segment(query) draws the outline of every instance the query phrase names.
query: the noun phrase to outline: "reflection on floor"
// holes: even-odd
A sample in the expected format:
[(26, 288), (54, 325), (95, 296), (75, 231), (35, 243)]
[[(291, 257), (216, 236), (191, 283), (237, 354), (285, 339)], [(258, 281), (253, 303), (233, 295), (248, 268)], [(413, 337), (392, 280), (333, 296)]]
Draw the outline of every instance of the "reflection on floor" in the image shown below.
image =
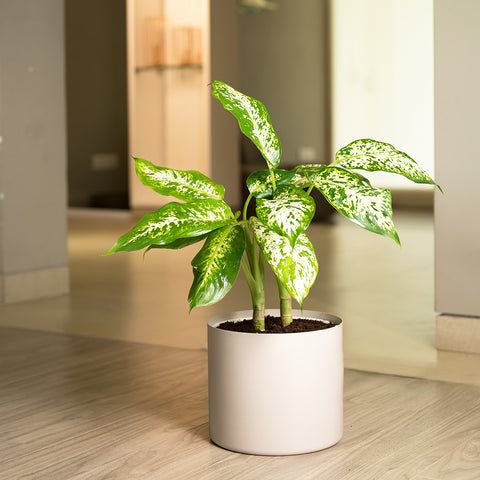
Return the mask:
[[(331, 224), (313, 224), (307, 232), (315, 246), (320, 265), (318, 278), (304, 304), (305, 309), (335, 313), (343, 318), (345, 329), (345, 367), (352, 369), (480, 385), (480, 356), (436, 351), (435, 346), (435, 315), (433, 303), (433, 224), (431, 214), (424, 212), (398, 212), (394, 218), (404, 247), (399, 248), (393, 241), (367, 232), (340, 217), (333, 217)], [(144, 263), (142, 253), (118, 254), (102, 257), (120, 235), (132, 227), (139, 214), (127, 212), (72, 210), (69, 216), (69, 242), (71, 265), (71, 295), (0, 307), (0, 324), (4, 325), (194, 349), (206, 349), (206, 320), (214, 314), (249, 308), (249, 292), (242, 277), (223, 301), (214, 306), (195, 309), (190, 315), (186, 299), (192, 278), (190, 261), (199, 246), (192, 246), (180, 251), (154, 251), (147, 254)], [(277, 294), (274, 279), (270, 276), (267, 280), (267, 307), (276, 308)]]

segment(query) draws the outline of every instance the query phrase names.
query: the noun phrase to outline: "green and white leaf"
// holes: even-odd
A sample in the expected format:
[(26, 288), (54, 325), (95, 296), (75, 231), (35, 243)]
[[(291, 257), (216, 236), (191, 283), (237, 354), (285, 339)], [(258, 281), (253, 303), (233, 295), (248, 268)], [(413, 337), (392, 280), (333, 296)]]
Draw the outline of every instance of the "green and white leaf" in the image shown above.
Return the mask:
[(142, 183), (151, 188), (158, 193), (164, 195), (172, 196), (180, 200), (189, 201), (197, 199), (211, 199), (222, 200), (225, 193), (224, 187), (214, 182), (206, 176), (199, 172), (193, 170), (185, 171), (168, 168), (155, 165), (148, 161), (140, 158), (134, 158), (136, 173)]
[(256, 211), (259, 220), (277, 233), (288, 237), (293, 246), (299, 234), (305, 231), (314, 216), (315, 210), (315, 202), (312, 197), (302, 190), (292, 185), (285, 185), (277, 188), (273, 200), (265, 199), (258, 199)]
[(194, 279), (189, 294), (190, 310), (197, 306), (205, 306), (215, 303), (223, 298), (231, 288), (237, 277), (245, 247), (245, 237), (243, 228), (238, 225), (228, 225), (210, 233), (204, 245), (192, 261)]
[[(294, 168), (295, 175), (290, 183), (299, 188), (308, 188), (312, 186), (315, 187), (319, 177), (325, 170), (334, 169), (334, 168), (352, 174), (353, 183), (358, 181), (368, 186), (371, 186), (369, 179), (356, 172), (352, 172), (342, 168), (330, 166), (332, 165), (316, 164), (311, 164), (307, 165), (302, 165)], [(344, 183), (346, 180), (347, 179), (339, 180)]]
[(401, 244), (392, 219), (392, 203), (390, 190), (372, 187), (368, 179), (354, 172), (336, 167), (329, 167), (319, 171), (315, 177), (314, 182), (315, 187), (320, 191), (334, 208), (348, 218), (369, 231), (390, 237)]
[(188, 238), (179, 238), (170, 243), (166, 244), (153, 244), (148, 247), (146, 251), (153, 249), (167, 249), (178, 250), (197, 243), (203, 240), (207, 237), (210, 232), (197, 236)]
[(198, 236), (216, 229), (225, 225), (232, 221), (232, 211), (223, 201), (207, 199), (201, 199), (186, 203), (170, 202), (155, 212), (143, 216), (133, 229), (121, 236), (107, 254), (123, 251), (136, 251), (152, 245), (167, 245), (181, 238), (189, 238)]
[(247, 188), (252, 195), (257, 198), (264, 198), (272, 195), (273, 193), (271, 173), (275, 174), (274, 175), (276, 187), (283, 185), (288, 184), (295, 174), (295, 170), (291, 170), (289, 171), (281, 169), (276, 169), (274, 170), (260, 170), (253, 173), (247, 178)]
[(328, 166), (321, 164), (307, 164), (298, 166), (293, 169), (294, 175), (291, 183), (299, 188), (308, 188), (315, 184), (315, 179), (319, 172), (323, 171)]
[(304, 233), (300, 234), (297, 239), (293, 247), (287, 237), (278, 234), (266, 226), (255, 217), (251, 217), (249, 222), (254, 233), (255, 238), (261, 249), (264, 256), (278, 278), (286, 288), (291, 295), (302, 305), (303, 301), (308, 294), (310, 288), (313, 284), (318, 272), (318, 264), (312, 243)]
[(349, 169), (360, 169), (370, 171), (381, 171), (399, 174), (416, 183), (437, 185), (424, 169), (407, 154), (396, 149), (390, 144), (368, 139), (361, 139), (352, 142), (337, 152), (335, 161), (332, 165)]
[(276, 168), (279, 164), (281, 156), (281, 145), (272, 125), (269, 115), (265, 107), (260, 101), (242, 94), (225, 83), (215, 80), (212, 84), (212, 95), (220, 101), (226, 110), (230, 111), (234, 115), (238, 122), (241, 130), (247, 137), (251, 139), (267, 162), (269, 169)]

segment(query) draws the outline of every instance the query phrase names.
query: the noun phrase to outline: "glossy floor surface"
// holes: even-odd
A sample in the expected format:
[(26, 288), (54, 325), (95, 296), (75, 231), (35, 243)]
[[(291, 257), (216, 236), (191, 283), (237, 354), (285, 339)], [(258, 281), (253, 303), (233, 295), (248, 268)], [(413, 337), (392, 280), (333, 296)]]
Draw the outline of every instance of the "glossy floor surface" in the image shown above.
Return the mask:
[[(398, 247), (392, 240), (369, 233), (345, 219), (334, 216), (329, 224), (317, 223), (309, 227), (308, 234), (314, 244), (320, 265), (317, 280), (304, 303), (304, 308), (337, 314), (344, 319), (345, 368), (480, 385), (480, 355), (436, 351), (435, 345), (435, 318), (433, 292), (433, 222), (430, 212), (400, 212), (394, 218), (404, 247)], [(103, 256), (119, 236), (132, 227), (139, 217), (139, 213), (103, 211), (71, 210), (69, 217), (69, 234), (71, 293), (66, 296), (0, 306), (1, 325), (194, 349), (206, 349), (206, 320), (215, 314), (249, 308), (249, 292), (242, 276), (220, 304), (195, 309), (189, 315), (187, 297), (192, 279), (190, 262), (198, 248), (194, 246), (178, 251), (151, 251), (143, 260), (141, 252)], [(267, 276), (267, 307), (277, 307), (277, 294), (274, 278)]]
[(1, 367), (0, 372), (0, 478), (6, 480), (316, 480), (478, 480), (480, 471), (480, 387), (475, 386), (383, 375), (347, 370), (345, 374), (344, 407), (344, 435), (338, 444), (326, 450), (303, 455), (279, 457), (249, 456), (224, 450), (209, 442), (207, 387), (207, 352), (6, 328), (0, 328)]

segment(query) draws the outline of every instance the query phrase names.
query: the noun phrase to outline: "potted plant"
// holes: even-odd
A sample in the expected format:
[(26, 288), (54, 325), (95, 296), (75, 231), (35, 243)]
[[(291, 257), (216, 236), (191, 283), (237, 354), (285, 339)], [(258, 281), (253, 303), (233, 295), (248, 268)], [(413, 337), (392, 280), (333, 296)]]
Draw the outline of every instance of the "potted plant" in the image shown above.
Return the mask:
[[(218, 316), (208, 323), (210, 433), (212, 440), (225, 448), (247, 453), (275, 455), (305, 453), (329, 447), (340, 440), (343, 428), (343, 379), (342, 320), (332, 315), (303, 311), (303, 302), (316, 278), (318, 265), (313, 245), (305, 234), (315, 212), (315, 203), (310, 194), (314, 188), (319, 190), (337, 211), (369, 231), (389, 237), (401, 244), (392, 219), (391, 192), (374, 186), (356, 170), (384, 171), (402, 175), (416, 183), (436, 184), (412, 158), (388, 144), (368, 139), (357, 140), (340, 149), (331, 165), (301, 165), (287, 171), (280, 168), (281, 146), (264, 104), (243, 94), (222, 82), (214, 81), (211, 93), (237, 118), (241, 131), (256, 145), (266, 162), (267, 168), (253, 173), (247, 179), (249, 194), (241, 211), (235, 212), (223, 201), (224, 188), (198, 171), (183, 171), (157, 166), (142, 158), (135, 158), (136, 173), (144, 184), (160, 194), (172, 196), (177, 199), (146, 215), (128, 232), (121, 236), (107, 254), (123, 251), (182, 248), (203, 241), (203, 245), (192, 260), (194, 278), (188, 297), (190, 308), (212, 304), (222, 299), (232, 287), (241, 269), (251, 292), (252, 310)], [(280, 303), (278, 311), (265, 311), (264, 266), (270, 266), (277, 280)], [(248, 217), (247, 208), (251, 202), (256, 202), (256, 215)], [(292, 310), (292, 297), (300, 304), (301, 310)]]

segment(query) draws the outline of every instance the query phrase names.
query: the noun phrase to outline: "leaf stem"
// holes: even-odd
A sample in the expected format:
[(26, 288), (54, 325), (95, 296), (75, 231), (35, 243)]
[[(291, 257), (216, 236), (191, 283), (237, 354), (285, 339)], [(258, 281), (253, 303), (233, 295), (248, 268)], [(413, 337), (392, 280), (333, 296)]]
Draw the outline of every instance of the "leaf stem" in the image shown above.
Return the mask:
[(248, 222), (246, 225), (244, 222), (243, 226), (246, 243), (246, 247), (245, 249), (250, 267), (251, 267), (253, 262), (252, 249), (252, 240), (250, 236), (248, 225)]
[(272, 191), (275, 192), (276, 188), (276, 184), (275, 175), (273, 169), (269, 168), (272, 184)]
[[(244, 257), (242, 257), (241, 262), (241, 267), (244, 274), (251, 293), (256, 290), (255, 279), (254, 279), (246, 261)], [(253, 293), (252, 296), (253, 298)]]
[(248, 206), (250, 202), (253, 197), (253, 195), (254, 194), (250, 193), (245, 202), (242, 215), (243, 221), (247, 222), (248, 221), (247, 216), (247, 212)]
[(266, 261), (262, 251), (261, 252), (261, 248), (259, 251), (259, 261), (258, 259), (260, 274), (262, 279), (262, 283), (264, 281), (264, 277), (265, 265)]
[(254, 277), (257, 282), (261, 282), (260, 269), (258, 257), (258, 253), (257, 246), (255, 240), (253, 240), (252, 245), (252, 269)]

